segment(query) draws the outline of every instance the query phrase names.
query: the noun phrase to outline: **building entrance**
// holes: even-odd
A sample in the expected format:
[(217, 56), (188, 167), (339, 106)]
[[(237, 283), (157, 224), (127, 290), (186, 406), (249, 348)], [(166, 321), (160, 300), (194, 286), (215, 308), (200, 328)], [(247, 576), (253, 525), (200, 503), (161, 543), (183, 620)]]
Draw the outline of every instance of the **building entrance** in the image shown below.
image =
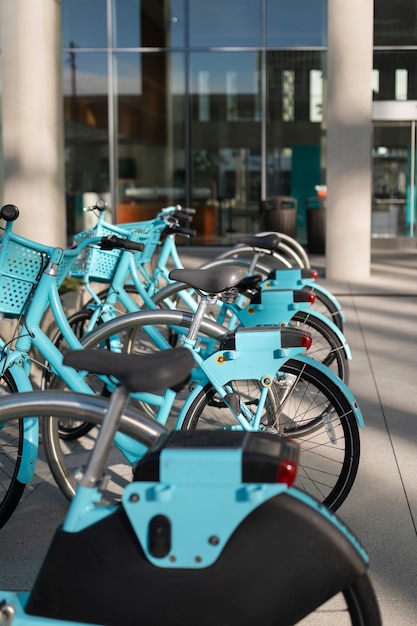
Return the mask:
[[(410, 102), (381, 103), (374, 104), (373, 145), (373, 184), (372, 207), (372, 238), (415, 237), (416, 213), (416, 120), (411, 118), (417, 114), (417, 107), (412, 107)], [(400, 119), (406, 117), (410, 119)]]

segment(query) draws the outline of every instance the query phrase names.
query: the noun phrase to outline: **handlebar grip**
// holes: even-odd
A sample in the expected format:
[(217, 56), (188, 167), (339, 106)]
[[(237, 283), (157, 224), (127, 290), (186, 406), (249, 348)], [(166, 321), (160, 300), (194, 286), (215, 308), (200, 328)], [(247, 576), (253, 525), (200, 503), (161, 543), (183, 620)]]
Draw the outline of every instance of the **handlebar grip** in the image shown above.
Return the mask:
[(195, 215), (196, 213), (196, 209), (191, 207), (181, 207), (177, 210), (181, 213), (189, 215)]
[(193, 217), (190, 215), (184, 213), (178, 212), (174, 212), (170, 217), (170, 219), (174, 219), (178, 221), (182, 221), (189, 224), (193, 221)]
[(117, 237), (114, 234), (113, 236), (103, 237), (100, 242), (100, 248), (104, 250), (123, 249), (133, 251), (143, 251), (144, 247), (144, 243), (135, 242), (130, 240)]
[(127, 239), (128, 240), (121, 240), (121, 244), (120, 247), (127, 250), (134, 251), (143, 251), (145, 247), (143, 243), (135, 242), (132, 241)]
[(83, 209), (85, 212), (97, 210), (100, 212), (106, 211), (107, 209), (107, 204), (104, 200), (100, 199), (98, 200), (97, 200), (96, 204), (91, 206), (85, 207)]
[(11, 204), (8, 204), (3, 206), (0, 210), (0, 218), (4, 219), (5, 221), (10, 222), (14, 221), (18, 218), (19, 214), (19, 210), (16, 206)]
[(107, 204), (104, 200), (100, 199), (96, 201), (96, 203), (94, 208), (100, 211), (101, 212), (107, 210)]
[(175, 230), (176, 234), (192, 237), (196, 235), (196, 230), (188, 228), (180, 227), (176, 227)]
[(173, 225), (167, 225), (164, 231), (167, 234), (177, 234), (181, 236), (188, 237), (192, 237), (196, 235), (196, 231), (195, 230), (176, 225), (172, 224)]

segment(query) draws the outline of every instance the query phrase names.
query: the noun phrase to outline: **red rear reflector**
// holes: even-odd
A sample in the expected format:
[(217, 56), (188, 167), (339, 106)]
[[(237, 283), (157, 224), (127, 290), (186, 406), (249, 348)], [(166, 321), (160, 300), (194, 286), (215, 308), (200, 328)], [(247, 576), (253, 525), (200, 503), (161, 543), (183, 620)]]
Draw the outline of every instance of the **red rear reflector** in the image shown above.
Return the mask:
[(276, 479), (276, 483), (283, 483), (290, 487), (293, 485), (296, 479), (298, 471), (298, 465), (295, 461), (287, 459), (283, 459), (280, 464), (277, 470)]
[(317, 280), (319, 275), (317, 270), (312, 270), (311, 278), (315, 280)]
[(315, 294), (311, 292), (309, 292), (308, 297), (308, 301), (311, 305), (312, 304), (315, 302), (316, 298)]
[(309, 350), (312, 344), (312, 337), (310, 334), (304, 333), (301, 339), (301, 346), (307, 350)]

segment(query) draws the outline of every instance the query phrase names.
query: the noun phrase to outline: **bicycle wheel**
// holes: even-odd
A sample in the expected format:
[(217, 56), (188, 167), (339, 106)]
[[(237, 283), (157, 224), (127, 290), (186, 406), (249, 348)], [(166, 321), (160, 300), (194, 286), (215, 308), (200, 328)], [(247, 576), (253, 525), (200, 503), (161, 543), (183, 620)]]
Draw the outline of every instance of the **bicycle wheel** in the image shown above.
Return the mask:
[[(117, 338), (120, 349), (128, 353), (145, 353), (161, 349), (161, 346), (155, 343), (146, 332), (147, 327), (161, 331), (160, 339), (166, 343), (169, 350), (172, 334), (177, 329), (184, 333), (191, 326), (193, 315), (183, 312), (154, 310), (129, 314), (103, 324), (83, 337), (82, 342), (85, 348), (100, 348), (107, 345), (111, 339)], [(74, 495), (76, 482), (74, 475), (80, 466), (88, 458), (96, 436), (96, 429), (92, 429), (84, 436), (65, 440), (59, 437), (58, 428), (59, 421), (51, 413), (42, 420), (42, 439), (47, 459), (57, 485), (65, 496), (70, 500)], [(207, 320), (203, 320), (201, 328), (203, 336), (215, 344), (224, 336), (226, 329)], [(115, 447), (112, 474), (115, 482), (118, 473), (131, 478), (131, 467)], [(154, 407), (143, 402), (133, 401), (133, 406), (148, 417), (154, 417)], [(173, 422), (189, 389), (185, 388), (178, 396), (171, 417)], [(81, 422), (82, 411), (58, 415), (60, 421), (70, 419)], [(169, 421), (168, 426), (173, 425)]]
[[(22, 420), (14, 420), (4, 424), (0, 424), (0, 528), (6, 523), (18, 504), (25, 488), (25, 484), (20, 482), (17, 478), (18, 473), (21, 466), (24, 441), (24, 428)], [(11, 394), (17, 394), (17, 387), (9, 371), (6, 371), (0, 379), (0, 397)]]
[(349, 380), (349, 362), (343, 345), (339, 337), (330, 326), (320, 319), (311, 315), (306, 312), (297, 312), (290, 321), (290, 326), (305, 330), (311, 334), (312, 338), (312, 344), (308, 352), (309, 356), (319, 361), (328, 367), (347, 384)]
[(368, 575), (364, 575), (341, 593), (337, 595), (322, 606), (309, 616), (298, 622), (298, 626), (316, 626), (319, 622), (321, 626), (333, 626), (337, 620), (338, 626), (381, 626), (382, 622), (378, 603), (374, 589)]
[[(105, 414), (109, 400), (98, 396), (81, 394), (73, 392), (45, 390), (3, 396), (0, 400), (0, 433), (7, 432), (9, 425), (14, 428), (16, 424), (21, 424), (21, 418), (34, 416), (42, 417), (43, 441), (47, 460), (54, 478), (59, 477), (59, 486), (66, 497), (70, 500), (74, 495), (77, 483), (75, 476), (76, 472), (85, 465), (89, 457), (92, 446), (91, 442), (83, 446), (82, 454), (73, 453), (72, 456), (64, 456), (62, 445), (76, 445), (79, 440), (64, 442), (59, 438), (58, 428), (53, 428), (59, 419), (74, 418), (80, 421), (87, 421), (98, 428)], [(166, 428), (154, 421), (140, 415), (133, 408), (128, 408), (123, 415), (119, 430), (124, 434), (147, 447), (156, 441), (159, 436), (166, 432)], [(109, 500), (117, 497), (126, 481), (131, 481), (133, 468), (129, 465), (129, 471), (126, 470), (127, 464), (123, 456), (123, 472), (120, 471), (119, 462), (121, 455), (115, 448), (110, 455), (108, 467), (109, 483), (106, 488), (105, 497)]]
[[(261, 429), (283, 436), (289, 436), (296, 439), (300, 446), (300, 465), (296, 486), (316, 498), (333, 511), (337, 510), (350, 492), (358, 470), (360, 451), (360, 445), (358, 425), (349, 402), (340, 389), (320, 371), (308, 364), (290, 360), (278, 372), (269, 392), (261, 421)], [(199, 394), (185, 417), (182, 427), (186, 429), (201, 428), (238, 428), (239, 424), (212, 386), (208, 384)], [(227, 392), (236, 394), (247, 413), (257, 407), (260, 391), (260, 383), (256, 380), (232, 381), (227, 385)]]

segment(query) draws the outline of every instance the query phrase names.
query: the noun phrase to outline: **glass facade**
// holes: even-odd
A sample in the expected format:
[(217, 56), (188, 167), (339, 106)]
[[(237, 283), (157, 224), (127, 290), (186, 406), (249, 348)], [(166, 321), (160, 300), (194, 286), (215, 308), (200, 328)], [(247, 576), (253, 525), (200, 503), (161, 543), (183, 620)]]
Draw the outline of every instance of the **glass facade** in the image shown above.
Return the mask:
[(417, 117), (417, 4), (411, 0), (400, 0), (394, 4), (386, 0), (376, 0), (374, 14), (374, 58), (372, 84), (374, 105), (373, 148), (372, 238), (416, 237), (416, 189), (417, 133), (416, 129)]
[[(269, 198), (293, 198), (297, 205), (297, 239), (305, 238), (305, 205), (315, 194), (315, 186), (325, 183), (324, 144), (325, 139), (326, 37), (326, 0), (184, 0), (62, 0), (62, 20), (67, 200), (69, 231), (82, 229), (82, 206), (101, 196), (108, 200), (117, 221), (148, 219), (165, 205), (176, 203), (194, 206), (198, 211), (194, 222), (200, 243), (232, 244), (239, 234), (260, 230), (266, 225), (264, 208)], [(387, 0), (375, 0), (375, 46), (372, 84), (374, 100), (417, 100), (417, 10), (414, 0), (400, 0), (394, 5)]]
[(262, 202), (269, 196), (295, 196), (301, 207), (321, 181), (320, 151), (326, 35), (326, 0), (295, 0), (290, 5), (284, 0), (102, 0), (62, 0), (62, 19), (67, 199), (69, 230), (82, 229), (82, 206), (102, 196), (110, 203), (116, 221), (128, 221), (151, 218), (159, 208), (174, 203), (193, 205), (198, 211), (194, 221), (198, 243), (230, 243), (241, 233), (262, 229)]

